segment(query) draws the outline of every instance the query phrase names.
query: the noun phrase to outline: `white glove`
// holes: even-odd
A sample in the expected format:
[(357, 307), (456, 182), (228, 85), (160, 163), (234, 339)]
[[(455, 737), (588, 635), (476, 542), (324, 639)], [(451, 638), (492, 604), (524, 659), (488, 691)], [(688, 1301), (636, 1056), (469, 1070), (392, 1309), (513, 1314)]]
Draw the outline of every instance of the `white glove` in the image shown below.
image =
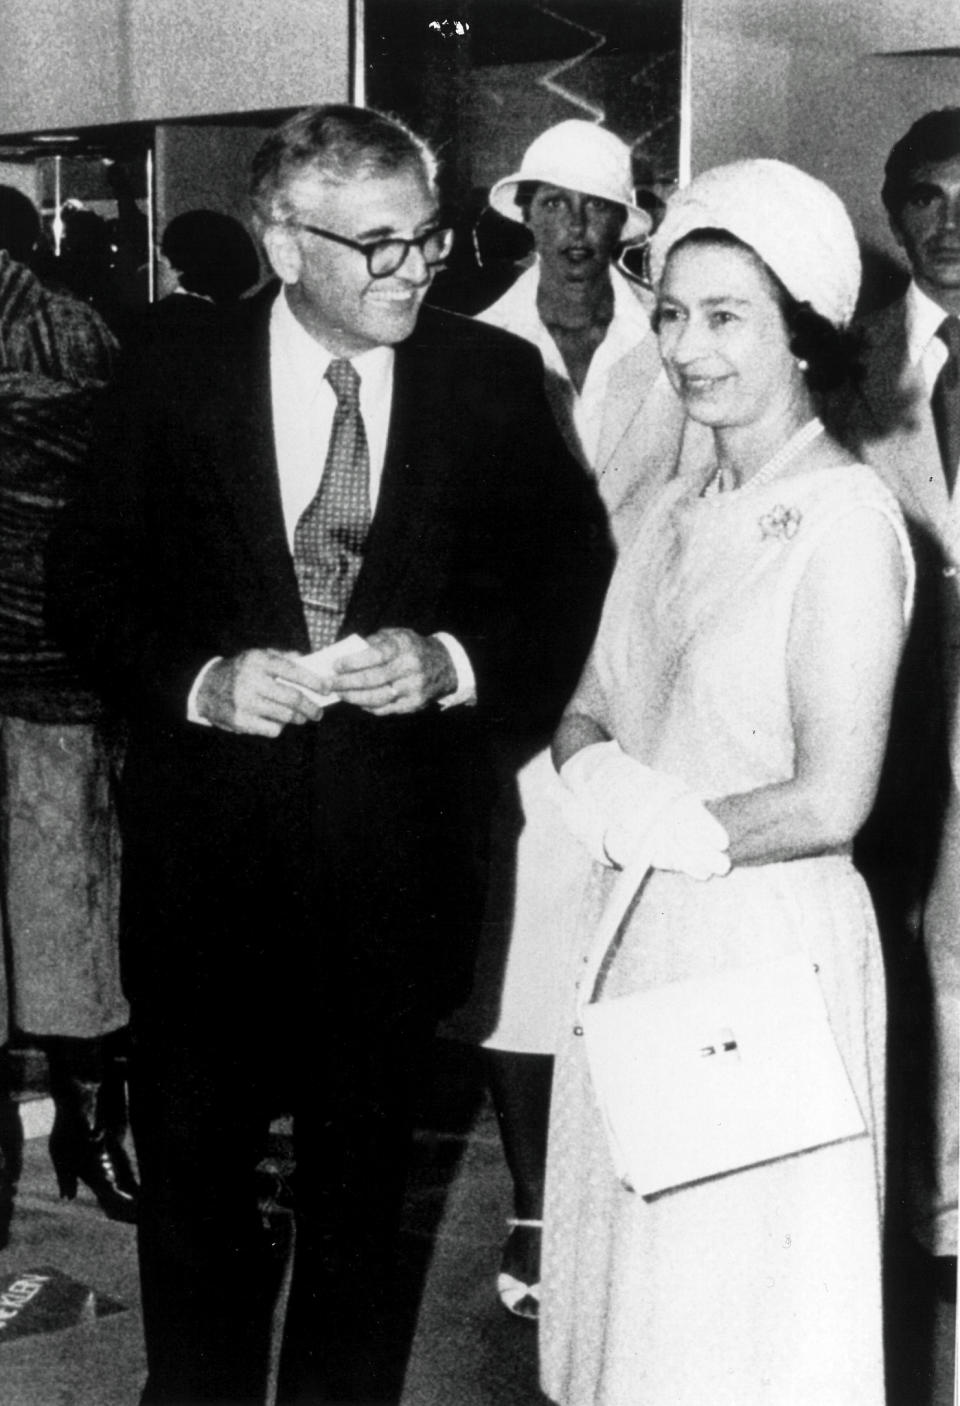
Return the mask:
[[(586, 845), (595, 859), (607, 865), (617, 862), (606, 847), (611, 830), (617, 835), (621, 830), (642, 835), (662, 808), (685, 792), (686, 786), (677, 779), (649, 768), (627, 755), (614, 740), (589, 745), (574, 754), (560, 769), (560, 778), (569, 801), (564, 810), (569, 826)], [(625, 844), (615, 842), (615, 848), (621, 852)]]
[(561, 768), (560, 775), (567, 798), (561, 805), (568, 825), (600, 863), (624, 868), (632, 860), (646, 857), (653, 867), (677, 870), (699, 879), (727, 873), (730, 867), (727, 833), (679, 778), (646, 766), (625, 754), (615, 741), (588, 745), (575, 754)]
[[(667, 805), (659, 814), (647, 835), (639, 842), (628, 836), (623, 865), (645, 849), (651, 867), (684, 873), (695, 879), (705, 880), (715, 875), (722, 877), (730, 871), (729, 838), (724, 828), (693, 793), (686, 792)], [(617, 848), (617, 839), (608, 833), (607, 846)]]

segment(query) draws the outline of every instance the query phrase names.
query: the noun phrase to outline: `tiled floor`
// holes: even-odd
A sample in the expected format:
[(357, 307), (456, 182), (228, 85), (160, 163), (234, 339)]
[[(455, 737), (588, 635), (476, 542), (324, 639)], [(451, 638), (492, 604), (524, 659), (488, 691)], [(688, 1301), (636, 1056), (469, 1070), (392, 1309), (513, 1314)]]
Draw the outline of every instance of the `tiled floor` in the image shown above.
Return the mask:
[[(437, 1042), (434, 1084), (425, 1094), (407, 1208), (403, 1269), (411, 1294), (421, 1296), (401, 1406), (545, 1406), (536, 1384), (536, 1329), (505, 1314), (494, 1299), (493, 1286), (508, 1201), (508, 1188), (493, 1117), (476, 1077), (476, 1061), (466, 1047)], [(13, 1276), (30, 1285), (29, 1273), (56, 1269), (94, 1292), (77, 1298), (80, 1309), (73, 1326), (12, 1340), (0, 1338), (0, 1406), (136, 1406), (143, 1376), (133, 1229), (107, 1221), (83, 1187), (75, 1204), (59, 1202), (43, 1136), (28, 1139), (9, 1246), (0, 1253), (0, 1290)], [(895, 1390), (888, 1406), (950, 1406), (954, 1309), (929, 1294), (926, 1269), (901, 1248), (896, 1252)]]

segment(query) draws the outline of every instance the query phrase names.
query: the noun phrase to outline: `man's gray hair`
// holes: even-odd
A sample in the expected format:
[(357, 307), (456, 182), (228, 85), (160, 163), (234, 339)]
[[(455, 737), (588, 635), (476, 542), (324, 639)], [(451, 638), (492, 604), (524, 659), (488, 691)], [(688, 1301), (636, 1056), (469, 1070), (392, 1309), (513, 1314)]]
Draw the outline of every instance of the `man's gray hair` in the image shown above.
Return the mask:
[(273, 131), (264, 141), (252, 161), (250, 193), (255, 221), (261, 233), (269, 224), (283, 221), (293, 213), (288, 194), (291, 182), (306, 171), (313, 171), (334, 185), (413, 167), (419, 171), (432, 190), (436, 183), (437, 161), (427, 144), (400, 121), (371, 109), (347, 105), (324, 105), (300, 111)]

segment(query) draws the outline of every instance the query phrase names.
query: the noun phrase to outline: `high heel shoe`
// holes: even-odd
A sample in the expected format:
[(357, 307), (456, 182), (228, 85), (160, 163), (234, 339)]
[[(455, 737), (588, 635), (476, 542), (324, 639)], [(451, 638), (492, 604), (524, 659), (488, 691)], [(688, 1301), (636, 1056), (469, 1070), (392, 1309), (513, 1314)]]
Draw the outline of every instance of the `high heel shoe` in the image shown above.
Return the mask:
[(511, 1263), (515, 1265), (519, 1257), (516, 1251), (515, 1234), (516, 1230), (534, 1230), (539, 1233), (542, 1229), (542, 1220), (523, 1219), (510, 1217), (507, 1221), (510, 1230), (503, 1252), (500, 1272), (497, 1279), (497, 1292), (501, 1303), (512, 1315), (531, 1321), (537, 1321), (539, 1316), (540, 1294), (539, 1271), (537, 1271), (537, 1282), (526, 1282), (504, 1267)]
[(48, 1056), (51, 1090), (55, 1107), (54, 1123), (47, 1142), (62, 1199), (74, 1200), (80, 1181), (91, 1190), (108, 1218), (131, 1224), (136, 1223), (138, 1189), (134, 1173), (122, 1144), (122, 1134), (106, 1116), (104, 1092), (105, 1083), (102, 1068), (97, 1078), (96, 1049), (77, 1049), (81, 1046), (97, 1046), (100, 1042), (60, 1039), (49, 1042)]
[(110, 1138), (105, 1129), (98, 1127), (94, 1115), (98, 1085), (86, 1085), (73, 1088), (78, 1102), (82, 1099), (83, 1112), (75, 1105), (68, 1110), (58, 1103), (48, 1144), (61, 1198), (73, 1201), (81, 1181), (91, 1190), (108, 1218), (132, 1224), (137, 1220), (136, 1182), (124, 1150)]

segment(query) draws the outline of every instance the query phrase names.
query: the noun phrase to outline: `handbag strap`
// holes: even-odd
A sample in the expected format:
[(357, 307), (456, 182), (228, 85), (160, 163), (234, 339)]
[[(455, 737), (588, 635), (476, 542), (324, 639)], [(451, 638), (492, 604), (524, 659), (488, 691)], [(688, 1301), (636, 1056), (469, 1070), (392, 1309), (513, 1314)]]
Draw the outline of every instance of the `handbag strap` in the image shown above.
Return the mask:
[(601, 915), (594, 937), (584, 961), (584, 967), (577, 985), (576, 1017), (574, 1030), (576, 1034), (582, 1034), (582, 1013), (585, 1006), (595, 1001), (602, 971), (608, 955), (612, 953), (618, 939), (621, 927), (652, 865), (646, 856), (640, 855), (620, 872)]

